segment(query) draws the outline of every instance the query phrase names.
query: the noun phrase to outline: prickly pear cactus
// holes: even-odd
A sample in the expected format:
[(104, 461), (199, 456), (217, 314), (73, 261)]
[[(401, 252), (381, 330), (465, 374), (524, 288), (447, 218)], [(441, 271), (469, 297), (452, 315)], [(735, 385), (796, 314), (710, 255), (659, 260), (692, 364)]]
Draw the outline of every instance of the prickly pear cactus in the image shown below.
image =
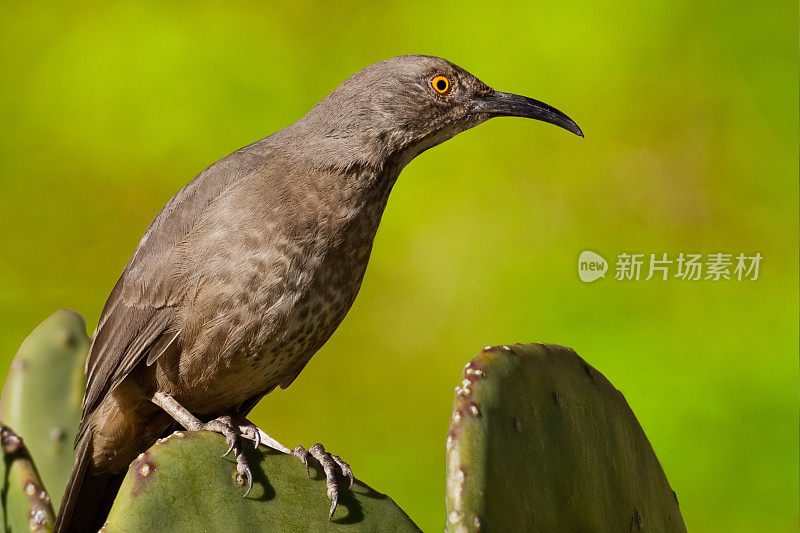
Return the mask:
[(456, 389), (454, 408), (447, 440), (447, 531), (686, 531), (676, 498), (644, 432), (622, 395), (606, 378), (567, 347), (537, 344), (488, 347), (465, 367), (462, 383)]
[(49, 495), (45, 490), (29, 454), (21, 438), (7, 426), (0, 422), (0, 449), (2, 449), (3, 461), (0, 467), (2, 490), (2, 523), (3, 531), (11, 533), (19, 533), (31, 531), (51, 531), (54, 523), (54, 515)]
[(296, 458), (261, 448), (256, 452), (248, 441), (244, 443), (254, 478), (254, 484), (249, 496), (243, 497), (245, 488), (236, 482), (235, 461), (219, 456), (226, 449), (225, 440), (219, 435), (206, 432), (175, 432), (143, 453), (130, 466), (103, 530), (107, 532), (174, 531), (380, 531), (416, 532), (420, 531), (404, 512), (388, 497), (357, 481), (352, 490), (343, 489), (340, 494), (339, 505), (332, 521), (327, 518), (330, 502), (327, 498), (324, 476), (312, 467), (310, 479), (303, 465)]
[(80, 419), (82, 398), (85, 386), (83, 367), (89, 346), (85, 322), (81, 314), (68, 310), (60, 310), (45, 320), (25, 339), (13, 361), (3, 391), (0, 406), (0, 417), (24, 439), (30, 453), (34, 458), (43, 481), (50, 490), (56, 506), (66, 486), (74, 461), (73, 439)]

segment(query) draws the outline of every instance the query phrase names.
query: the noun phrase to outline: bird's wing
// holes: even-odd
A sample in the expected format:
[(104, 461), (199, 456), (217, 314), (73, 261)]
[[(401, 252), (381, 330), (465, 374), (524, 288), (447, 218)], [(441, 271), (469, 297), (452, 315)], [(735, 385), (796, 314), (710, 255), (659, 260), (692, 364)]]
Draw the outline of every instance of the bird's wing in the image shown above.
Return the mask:
[(85, 431), (89, 413), (95, 409), (105, 395), (122, 381), (145, 356), (149, 365), (176, 340), (181, 326), (174, 324), (175, 306), (184, 295), (176, 293), (174, 280), (177, 270), (178, 246), (189, 234), (206, 209), (228, 188), (242, 178), (253, 173), (261, 164), (264, 156), (251, 145), (217, 162), (202, 172), (170, 200), (152, 222), (109, 297), (104, 308), (94, 335), (86, 367), (87, 387), (83, 402), (83, 415), (76, 443)]

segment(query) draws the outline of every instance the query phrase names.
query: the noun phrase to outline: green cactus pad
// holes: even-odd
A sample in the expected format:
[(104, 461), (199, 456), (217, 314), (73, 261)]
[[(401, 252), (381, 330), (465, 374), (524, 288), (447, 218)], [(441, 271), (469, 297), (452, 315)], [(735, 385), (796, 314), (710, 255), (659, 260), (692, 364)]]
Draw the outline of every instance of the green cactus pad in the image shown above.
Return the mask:
[(245, 488), (236, 482), (236, 466), (232, 457), (219, 458), (227, 448), (223, 436), (206, 432), (175, 432), (139, 456), (130, 466), (103, 530), (109, 532), (168, 531), (225, 531), (229, 533), (243, 531), (420, 531), (405, 513), (388, 497), (357, 481), (352, 490), (348, 490), (346, 481), (341, 481), (339, 504), (331, 522), (328, 518), (330, 503), (326, 496), (325, 476), (312, 466), (310, 479), (303, 465), (297, 458), (269, 450), (262, 446), (258, 451), (253, 450), (251, 441), (243, 442), (254, 478), (253, 490), (244, 498)]
[(2, 503), (2, 523), (3, 531), (13, 533), (51, 531), (55, 520), (49, 494), (46, 491), (22, 439), (11, 429), (0, 422), (0, 449), (2, 449), (3, 461), (0, 466)]
[(3, 389), (0, 416), (24, 438), (30, 452), (35, 459), (42, 479), (53, 495), (54, 506), (58, 504), (65, 488), (74, 462), (73, 440), (81, 415), (81, 402), (85, 387), (84, 364), (90, 343), (83, 317), (74, 311), (60, 310), (45, 320), (25, 339), (13, 361)]
[(525, 345), (488, 347), (465, 367), (462, 383), (456, 389), (454, 408), (447, 440), (446, 531), (686, 531), (676, 498), (648, 440), (624, 398), (603, 375), (583, 361), (573, 350), (558, 346), (537, 344)]

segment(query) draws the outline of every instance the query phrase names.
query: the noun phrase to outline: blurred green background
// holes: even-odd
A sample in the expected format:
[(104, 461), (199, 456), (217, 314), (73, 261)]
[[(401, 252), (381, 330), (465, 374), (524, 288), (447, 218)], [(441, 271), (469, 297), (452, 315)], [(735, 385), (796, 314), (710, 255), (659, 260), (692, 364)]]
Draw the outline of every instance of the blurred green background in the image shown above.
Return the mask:
[[(209, 163), (294, 121), (354, 71), (374, 61), (407, 52), (446, 56), (497, 88), (538, 98), (570, 114), (587, 133), (584, 141), (550, 125), (517, 119), (496, 119), (422, 155), (405, 169), (392, 194), (359, 299), (339, 330), (289, 389), (271, 394), (255, 409), (254, 420), (288, 445), (319, 442), (349, 460), (358, 476), (393, 497), (424, 530), (440, 530), (444, 521), (444, 443), (453, 392), (464, 363), (485, 344), (544, 341), (572, 346), (624, 393), (646, 431), (677, 494), (690, 531), (774, 531), (798, 528), (798, 7), (796, 2), (628, 2), (269, 3), (265, 2), (81, 3), (4, 2), (0, 10), (0, 294), (0, 372), (5, 372), (19, 344), (34, 326), (59, 307), (83, 312), (92, 332), (104, 301), (151, 219), (171, 195)], [(759, 252), (764, 256), (758, 281), (615, 281), (612, 276), (587, 285), (577, 278), (576, 257), (588, 248), (612, 261), (619, 252)]]

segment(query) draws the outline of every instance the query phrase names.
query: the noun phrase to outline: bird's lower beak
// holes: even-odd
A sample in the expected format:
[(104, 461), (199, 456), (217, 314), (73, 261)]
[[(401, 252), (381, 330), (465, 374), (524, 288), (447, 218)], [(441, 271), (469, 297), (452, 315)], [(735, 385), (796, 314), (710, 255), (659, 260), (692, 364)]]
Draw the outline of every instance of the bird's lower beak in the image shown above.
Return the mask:
[(559, 126), (583, 138), (583, 133), (576, 123), (565, 114), (558, 110), (540, 101), (520, 95), (496, 91), (492, 91), (488, 95), (476, 98), (472, 105), (471, 112), (476, 114), (483, 113), (492, 116), (514, 116), (535, 119)]

